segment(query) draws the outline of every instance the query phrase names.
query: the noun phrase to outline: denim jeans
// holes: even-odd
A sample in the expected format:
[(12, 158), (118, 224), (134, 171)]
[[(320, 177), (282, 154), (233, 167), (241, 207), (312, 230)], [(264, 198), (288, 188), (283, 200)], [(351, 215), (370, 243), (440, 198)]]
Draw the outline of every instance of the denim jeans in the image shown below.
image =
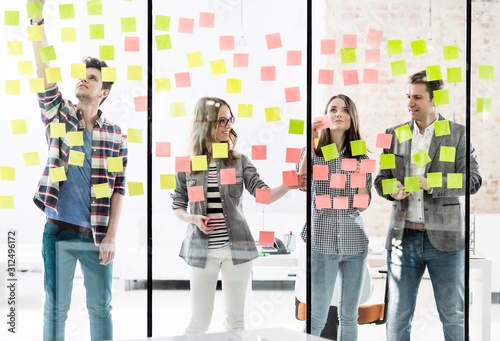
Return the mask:
[(338, 305), (339, 317), (340, 323), (338, 333), (338, 340), (343, 341), (348, 341), (357, 340), (357, 328), (358, 309), (367, 263), (367, 249), (359, 254), (349, 255), (321, 254), (313, 251), (311, 255), (311, 293), (312, 297), (311, 314), (311, 334), (319, 336), (324, 328), (326, 323), (336, 281), (338, 273), (341, 277), (339, 282), (341, 286), (340, 291), (340, 301)]
[(441, 251), (435, 248), (430, 242), (426, 232), (406, 230), (401, 244), (393, 247), (388, 253), (389, 303), (386, 328), (388, 341), (405, 341), (410, 340), (411, 324), (414, 314), (419, 286), (425, 270), (427, 266), (433, 289), (437, 308), (441, 322), (443, 326), (444, 337), (446, 341), (464, 341), (464, 335), (464, 251)]
[[(86, 292), (86, 302), (89, 315), (91, 340), (96, 341), (109, 340), (113, 339), (111, 311), (111, 301), (112, 263), (105, 266), (99, 264), (99, 248), (94, 245), (93, 237), (91, 232), (78, 232), (61, 229), (57, 226), (47, 222), (43, 233), (42, 254), (44, 262), (44, 286), (46, 294), (44, 309), (44, 341), (55, 341), (64, 340), (65, 334), (65, 324), (70, 306), (71, 295), (76, 264), (78, 259), (82, 270)], [(72, 339), (70, 334), (67, 339)]]

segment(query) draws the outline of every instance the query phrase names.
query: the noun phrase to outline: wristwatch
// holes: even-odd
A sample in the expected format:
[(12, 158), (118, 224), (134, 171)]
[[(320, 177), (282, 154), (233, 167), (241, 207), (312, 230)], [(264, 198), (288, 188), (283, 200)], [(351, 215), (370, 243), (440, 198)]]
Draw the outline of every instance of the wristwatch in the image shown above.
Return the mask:
[(44, 24), (44, 18), (41, 18), (41, 20), (37, 22), (33, 21), (33, 19), (30, 19), (30, 24), (33, 26), (40, 26)]

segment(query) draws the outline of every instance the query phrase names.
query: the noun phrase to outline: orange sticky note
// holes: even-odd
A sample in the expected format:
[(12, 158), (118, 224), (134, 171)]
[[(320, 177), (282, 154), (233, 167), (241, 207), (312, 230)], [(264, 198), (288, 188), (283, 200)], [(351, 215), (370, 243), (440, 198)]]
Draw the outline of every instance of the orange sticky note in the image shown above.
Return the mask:
[(320, 44), (320, 54), (335, 54), (335, 40), (333, 39), (321, 39)]
[(262, 66), (261, 69), (261, 81), (275, 81), (276, 79), (276, 67), (274, 66)]
[(236, 67), (248, 67), (249, 57), (250, 56), (246, 53), (235, 53), (233, 57), (233, 66)]
[(313, 122), (320, 122), (321, 124), (317, 126), (317, 128), (315, 129), (320, 130), (325, 129), (330, 127), (330, 119), (328, 115), (324, 115), (316, 117), (313, 120)]
[(327, 165), (313, 165), (313, 180), (328, 180), (329, 171)]
[(316, 209), (323, 209), (330, 208), (332, 207), (331, 202), (330, 195), (318, 195), (317, 197), (316, 195), (315, 201)]
[(392, 144), (392, 134), (378, 134), (377, 136), (376, 143), (376, 147), (379, 148), (390, 149)]
[(189, 18), (179, 18), (178, 28), (178, 32), (181, 33), (192, 34), (193, 32), (194, 20)]
[(258, 241), (260, 246), (273, 246), (274, 244), (274, 231), (259, 231), (259, 241)]
[(301, 101), (300, 92), (300, 87), (296, 86), (298, 87), (293, 87), (285, 88), (285, 97), (286, 103), (296, 102), (300, 102)]
[(341, 165), (341, 169), (345, 171), (355, 171), (357, 166), (357, 160), (354, 158), (344, 158), (346, 159), (342, 159)]
[(220, 36), (219, 38), (219, 42), (220, 50), (234, 50), (235, 42), (234, 36)]
[(343, 70), (343, 74), (344, 84), (346, 86), (359, 84), (358, 70)]
[(353, 208), (367, 208), (369, 203), (369, 195), (367, 194), (354, 194), (353, 199)]
[(286, 148), (286, 153), (285, 162), (288, 163), (299, 163), (300, 161), (301, 152), (301, 148)]
[(283, 185), (286, 186), (297, 186), (298, 184), (298, 176), (297, 171), (293, 170), (289, 170), (291, 171), (283, 171), (282, 173)]
[(204, 190), (203, 186), (191, 186), (193, 187), (188, 187), (188, 198), (189, 202), (195, 202), (204, 201), (205, 199)]
[(353, 34), (343, 34), (342, 37), (342, 48), (357, 48), (357, 35)]
[(189, 156), (184, 156), (186, 157), (176, 157), (175, 160), (175, 171), (178, 172), (190, 172), (191, 170), (191, 161)]
[(378, 30), (373, 29), (369, 29), (367, 35), (366, 42), (369, 44), (377, 46), (380, 45), (381, 42), (383, 37), (383, 32)]
[(129, 52), (139, 52), (140, 50), (140, 37), (124, 37), (124, 51)]
[(225, 169), (220, 169), (220, 184), (222, 185), (235, 184), (236, 182), (236, 175), (235, 168), (229, 168)]
[(134, 104), (135, 110), (136, 112), (147, 111), (148, 105), (148, 97), (146, 96), (137, 96), (135, 97), (134, 98)]
[(265, 145), (255, 145), (253, 146), (252, 147), (252, 160), (266, 160), (267, 158), (267, 146)]
[(171, 155), (171, 143), (169, 142), (156, 142), (156, 156), (159, 157), (170, 157)]
[(261, 189), (256, 189), (256, 203), (269, 204), (271, 203), (271, 189), (269, 188), (259, 188)]
[(215, 13), (205, 12), (200, 12), (199, 17), (199, 27), (209, 28), (213, 28), (214, 27), (214, 23)]
[(334, 197), (333, 202), (333, 209), (348, 209), (349, 205), (348, 197)]
[(366, 174), (362, 173), (354, 173), (350, 174), (350, 187), (353, 188), (365, 188), (366, 186)]
[(365, 53), (365, 62), (368, 63), (376, 63), (380, 62), (380, 50), (378, 49), (373, 49), (371, 50), (366, 50)]
[(379, 78), (379, 71), (376, 69), (364, 69), (363, 74), (363, 83), (366, 84), (378, 84)]
[(287, 58), (286, 65), (291, 66), (298, 66), (302, 65), (302, 51), (298, 50), (289, 50), (291, 51), (287, 51)]
[(267, 48), (270, 49), (281, 48), (282, 46), (281, 38), (280, 33), (272, 33), (274, 34), (269, 34), (265, 36)]
[(361, 159), (360, 172), (363, 173), (374, 173), (376, 168), (376, 160), (374, 159), (363, 159), (362, 161)]
[(332, 173), (330, 177), (330, 188), (334, 188), (343, 189), (345, 188), (346, 180), (346, 174)]
[(334, 70), (320, 69), (319, 71), (318, 80), (318, 84), (325, 85), (333, 85), (334, 81)]
[(190, 74), (189, 72), (180, 72), (182, 73), (177, 73), (174, 75), (175, 77), (176, 86), (179, 88), (184, 87), (191, 87)]

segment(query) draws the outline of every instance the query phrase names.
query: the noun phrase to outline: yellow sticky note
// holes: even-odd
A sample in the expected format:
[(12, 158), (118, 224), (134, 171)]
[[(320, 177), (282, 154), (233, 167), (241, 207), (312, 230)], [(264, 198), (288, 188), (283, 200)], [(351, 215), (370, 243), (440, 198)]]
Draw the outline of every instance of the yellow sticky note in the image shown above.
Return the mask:
[(123, 172), (123, 157), (108, 157), (107, 160), (107, 167), (109, 172)]
[(115, 49), (113, 45), (100, 45), (99, 48), (99, 58), (102, 60), (114, 60), (115, 58)]
[(388, 43), (387, 50), (389, 55), (400, 54), (402, 54), (403, 49), (402, 40), (388, 40), (387, 45)]
[(207, 155), (197, 155), (197, 156), (193, 156), (191, 160), (192, 164), (192, 170), (195, 171), (204, 171), (208, 169)]
[(142, 80), (142, 66), (138, 65), (128, 65), (127, 70), (127, 80), (139, 81)]
[(186, 109), (185, 102), (173, 102), (175, 103), (171, 103), (170, 107), (171, 111), (171, 116), (174, 117), (185, 117), (186, 115)]
[(82, 131), (78, 131), (76, 132), (68, 132), (67, 135), (68, 145), (71, 146), (84, 146), (83, 133)]
[(172, 48), (171, 37), (170, 39), (170, 34), (163, 34), (165, 35), (161, 35), (155, 36), (155, 40), (157, 49), (157, 51), (160, 51), (170, 49)]
[(164, 92), (162, 91), (169, 92), (171, 91), (171, 82), (169, 78), (155, 78), (156, 91), (159, 92)]
[(410, 177), (404, 177), (404, 188), (405, 192), (412, 193), (416, 192), (420, 190), (420, 178), (417, 176), (412, 176)]
[(266, 122), (269, 122), (280, 121), (281, 117), (280, 116), (280, 108), (278, 107), (269, 107), (265, 109)]
[(43, 31), (42, 26), (36, 26), (30, 25), (28, 26), (27, 27), (27, 37), (29, 41), (42, 41), (43, 39)]
[(21, 41), (8, 41), (7, 44), (7, 51), (8, 56), (19, 56), (23, 55), (23, 46)]
[(213, 151), (212, 151), (214, 159), (215, 158), (228, 158), (228, 144), (226, 143), (213, 143), (212, 145)]
[(39, 48), (39, 53), (43, 62), (47, 62), (52, 61), (57, 59), (55, 51), (54, 46), (50, 45), (51, 46), (47, 46)]
[(175, 189), (176, 185), (175, 184), (175, 174), (160, 174), (160, 189)]
[(438, 188), (442, 187), (442, 173), (440, 172), (434, 172), (430, 173), (427, 173), (427, 186), (431, 188)]
[(133, 182), (129, 181), (128, 183), (127, 181), (129, 196), (135, 196), (144, 195), (144, 191), (143, 184), (142, 182)]
[(439, 161), (444, 162), (453, 162), (455, 161), (456, 153), (456, 149), (455, 147), (445, 146), (441, 146), (440, 148), (440, 152)]
[(18, 72), (19, 76), (26, 76), (33, 75), (34, 73), (33, 65), (31, 61), (19, 61), (18, 64)]
[(16, 178), (15, 173), (15, 169), (14, 167), (4, 166), (0, 166), (0, 178), (1, 180), (10, 181), (14, 181)]
[(479, 65), (479, 69), (478, 76), (480, 80), (493, 80), (494, 78), (494, 66), (492, 65)]
[(253, 114), (253, 104), (238, 104), (238, 111), (237, 113), (238, 117), (243, 118), (252, 118)]
[(14, 197), (12, 196), (2, 196), (4, 195), (0, 196), (0, 209), (14, 209)]
[(322, 154), (325, 161), (329, 161), (333, 159), (335, 159), (339, 157), (339, 155), (337, 147), (335, 143), (332, 143), (321, 147)]
[(44, 79), (42, 78), (31, 78), (33, 79), (29, 79), (29, 92), (32, 93), (40, 93), (45, 91), (45, 86)]
[(462, 173), (448, 173), (447, 176), (447, 188), (450, 189), (459, 189), (463, 187), (463, 177)]
[(64, 27), (60, 29), (61, 38), (61, 42), (76, 42), (77, 38), (76, 37), (76, 29), (74, 28), (68, 27)]
[(124, 33), (132, 33), (137, 31), (136, 26), (136, 18), (134, 17), (125, 17), (120, 19), (121, 25), (121, 32)]
[(241, 88), (242, 84), (241, 79), (228, 78), (226, 81), (226, 92), (229, 93), (241, 93)]
[(112, 67), (104, 67), (102, 68), (101, 69), (101, 74), (103, 82), (115, 82), (117, 78), (117, 72), (116, 68)]
[(49, 171), (49, 175), (50, 177), (52, 182), (60, 182), (65, 181), (67, 180), (66, 173), (64, 169), (64, 167), (59, 167), (55, 168), (50, 168)]
[(353, 48), (341, 48), (340, 51), (341, 57), (341, 61), (343, 64), (347, 63), (351, 63), (356, 62), (356, 50)]
[(86, 65), (82, 63), (72, 63), (71, 66), (71, 78), (80, 78), (85, 79), (86, 77)]
[(94, 194), (97, 199), (108, 197), (109, 197), (111, 196), (111, 192), (108, 183), (102, 183), (100, 184), (94, 184), (92, 187), (94, 191)]
[(60, 19), (73, 19), (75, 18), (74, 5), (72, 4), (61, 4), (60, 3), (59, 8)]
[(431, 162), (431, 159), (426, 150), (422, 149), (413, 154), (412, 157), (412, 158), (415, 163), (418, 167), (424, 167), (427, 163)]
[(89, 16), (92, 15), (102, 15), (102, 0), (90, 0), (88, 1), (87, 2), (87, 13)]
[(431, 66), (426, 66), (426, 70), (427, 80), (430, 81), (440, 80), (443, 79), (442, 76), (441, 69), (440, 65), (429, 65)]
[(398, 192), (397, 179), (393, 178), (389, 179), (386, 179), (382, 180), (382, 186), (383, 194), (386, 195), (393, 194)]
[(21, 93), (20, 86), (20, 81), (18, 80), (5, 80), (5, 91), (6, 95), (18, 95)]
[(459, 51), (458, 46), (448, 45), (450, 46), (443, 46), (442, 48), (443, 52), (444, 60), (449, 60), (458, 59), (459, 57)]
[(89, 35), (90, 39), (104, 39), (105, 37), (104, 25), (102, 24), (89, 24)]
[(380, 161), (380, 169), (383, 170), (395, 169), (396, 165), (395, 156), (394, 154), (382, 154), (381, 153), (379, 163)]
[(226, 69), (226, 64), (224, 59), (220, 59), (218, 60), (214, 60), (210, 62), (210, 66), (212, 74), (213, 75), (215, 75), (226, 74), (227, 70)]
[(39, 156), (38, 157), (38, 152), (26, 152), (28, 153), (23, 153), (23, 157), (25, 165), (26, 166), (36, 166), (40, 165)]
[(428, 52), (425, 40), (424, 39), (421, 39), (410, 42), (410, 43), (413, 55), (416, 56), (424, 54)]
[(71, 149), (70, 152), (68, 162), (68, 164), (81, 167), (84, 165), (85, 155), (84, 153)]
[(26, 5), (27, 13), (27, 17), (30, 18), (38, 18), (42, 17), (42, 3), (40, 2), (28, 2)]
[(127, 139), (128, 142), (131, 143), (142, 143), (142, 130), (140, 129), (128, 128)]
[(391, 72), (392, 76), (396, 76), (403, 75), (407, 74), (407, 70), (406, 61), (404, 60), (400, 60), (392, 62), (391, 63)]
[(155, 18), (154, 29), (156, 30), (169, 31), (170, 23), (170, 16), (156, 15)]
[(193, 52), (191, 53), (187, 53), (186, 56), (188, 64), (188, 67), (191, 68), (203, 66), (203, 61), (201, 52)]
[(480, 97), (476, 98), (476, 112), (479, 113), (491, 113), (491, 107), (492, 103), (491, 98), (478, 98)]
[(11, 120), (11, 130), (13, 135), (27, 134), (27, 131), (26, 120), (21, 119), (23, 120)]
[(64, 123), (50, 123), (50, 136), (53, 137), (65, 137), (66, 133), (66, 128)]
[(448, 104), (450, 103), (448, 89), (440, 89), (442, 90), (437, 90), (433, 91), (434, 97), (434, 102), (436, 106)]
[(450, 130), (449, 120), (436, 120), (434, 123), (435, 136), (443, 136), (448, 135), (451, 133)]
[(412, 139), (413, 135), (410, 126), (407, 124), (404, 125), (399, 127), (395, 129), (396, 135), (399, 142), (400, 143), (402, 143), (411, 139)]
[(462, 82), (462, 68), (460, 67), (450, 67), (452, 68), (447, 68), (447, 81), (450, 83), (457, 83)]
[(19, 18), (19, 11), (6, 11), (8, 10), (4, 11), (4, 25), (7, 26), (19, 26), (20, 23)]
[(48, 84), (57, 83), (62, 81), (62, 76), (61, 72), (60, 67), (53, 67), (51, 68), (46, 68), (45, 73), (46, 71), (46, 80)]

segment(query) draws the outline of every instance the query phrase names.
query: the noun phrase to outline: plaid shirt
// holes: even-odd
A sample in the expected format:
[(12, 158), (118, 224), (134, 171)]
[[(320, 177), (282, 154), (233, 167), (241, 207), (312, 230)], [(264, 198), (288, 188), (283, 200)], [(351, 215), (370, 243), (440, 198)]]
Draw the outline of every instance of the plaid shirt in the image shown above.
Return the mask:
[[(111, 196), (116, 192), (125, 195), (125, 170), (127, 163), (127, 153), (126, 136), (123, 135), (119, 126), (108, 121), (102, 117), (102, 113), (99, 109), (99, 118), (96, 122), (92, 135), (91, 209), (91, 215), (90, 219), (95, 243), (98, 246), (106, 234), (109, 222), (111, 203)], [(51, 137), (50, 123), (61, 123), (65, 124), (66, 133), (71, 132), (84, 131), (85, 125), (82, 112), (70, 101), (63, 99), (57, 85), (43, 93), (38, 93), (38, 99), (41, 110), (41, 119), (45, 126), (45, 131), (48, 147), (48, 155), (47, 162), (33, 199), (36, 205), (42, 210), (49, 207), (57, 211), (57, 204), (59, 189), (63, 182), (53, 182), (49, 174), (50, 169), (61, 167), (67, 172), (69, 155), (71, 150), (68, 139), (68, 134), (64, 137)], [(123, 167), (123, 172), (108, 172), (107, 157), (122, 157)], [(101, 184), (108, 183), (110, 196), (96, 198), (95, 191), (93, 185)]]
[[(358, 188), (351, 188), (350, 177), (351, 171), (345, 171), (341, 169), (342, 160), (348, 158), (345, 154), (345, 149), (343, 149), (338, 158), (326, 162), (324, 158), (317, 156), (315, 152), (312, 152), (312, 165), (328, 165), (329, 175), (329, 180), (313, 180), (311, 198), (312, 224), (311, 237), (312, 241), (311, 245), (313, 251), (325, 254), (354, 255), (363, 251), (368, 248), (368, 238), (364, 229), (364, 224), (361, 216), (359, 210), (353, 207), (353, 196), (358, 193)], [(316, 208), (316, 197), (320, 195), (330, 195), (330, 204), (333, 208), (333, 202), (335, 197), (348, 197), (348, 209), (335, 209), (331, 208), (319, 209)], [(330, 179), (332, 173), (345, 174), (346, 178), (345, 188), (330, 188)], [(372, 177), (371, 174), (366, 174), (366, 184), (368, 191), (370, 204), (371, 198)], [(300, 236), (306, 241), (306, 226), (305, 225)], [(362, 159), (368, 159), (366, 155), (358, 156), (358, 161)]]

